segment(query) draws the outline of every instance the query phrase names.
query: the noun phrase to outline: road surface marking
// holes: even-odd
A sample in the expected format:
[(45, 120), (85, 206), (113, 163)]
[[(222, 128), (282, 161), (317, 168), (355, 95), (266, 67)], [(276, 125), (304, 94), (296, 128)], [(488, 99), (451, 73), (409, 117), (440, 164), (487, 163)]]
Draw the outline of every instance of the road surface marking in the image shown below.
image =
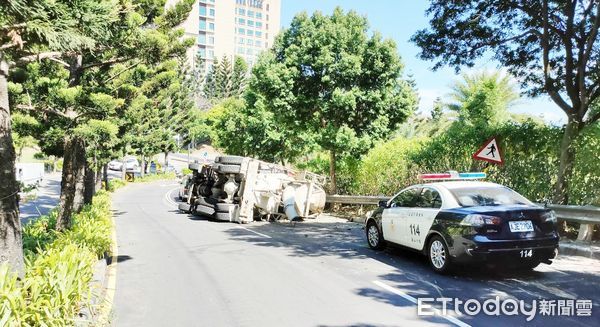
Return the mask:
[[(418, 303), (417, 299), (403, 292), (384, 283), (380, 281), (373, 281), (373, 283), (384, 289), (401, 297), (407, 300), (416, 305)], [(435, 315), (448, 321), (458, 326), (463, 327), (471, 327), (471, 326), (454, 317), (446, 315), (442, 315), (441, 310), (433, 308)]]
[(258, 232), (254, 231), (244, 227), (239, 227), (237, 228), (243, 229), (250, 232), (266, 238), (271, 238), (271, 236)]
[(176, 208), (178, 208), (178, 206), (176, 202), (172, 199), (172, 195), (173, 191), (177, 190), (179, 188), (176, 188), (172, 189), (166, 193), (165, 194), (165, 198), (168, 204), (173, 207)]

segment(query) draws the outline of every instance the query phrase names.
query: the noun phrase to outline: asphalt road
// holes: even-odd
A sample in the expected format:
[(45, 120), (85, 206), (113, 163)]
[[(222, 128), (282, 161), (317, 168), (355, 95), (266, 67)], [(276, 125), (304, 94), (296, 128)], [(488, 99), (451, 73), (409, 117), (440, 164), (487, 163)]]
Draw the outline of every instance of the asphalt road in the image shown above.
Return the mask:
[(417, 316), (417, 298), (449, 298), (486, 300), (495, 298), (525, 300), (527, 310), (531, 310), (532, 300), (542, 299), (551, 300), (592, 300), (592, 317), (560, 316), (548, 317), (539, 315), (540, 305), (536, 304), (536, 317), (527, 325), (536, 326), (600, 326), (600, 262), (580, 257), (559, 257), (551, 266), (543, 265), (528, 273), (518, 273), (493, 269), (464, 269), (453, 276), (441, 276), (432, 272), (422, 256), (399, 249), (389, 249), (383, 252), (374, 252), (367, 247), (361, 225), (341, 222), (333, 218), (293, 225), (286, 223), (255, 223), (248, 225), (212, 222), (201, 218), (178, 213), (173, 197), (177, 186), (172, 182), (159, 182), (151, 184), (133, 184), (114, 194), (114, 209), (119, 250), (116, 290), (112, 321), (115, 326), (407, 326), (435, 325), (484, 326), (525, 325), (527, 316), (487, 315), (481, 312), (473, 316), (448, 311), (447, 315)]

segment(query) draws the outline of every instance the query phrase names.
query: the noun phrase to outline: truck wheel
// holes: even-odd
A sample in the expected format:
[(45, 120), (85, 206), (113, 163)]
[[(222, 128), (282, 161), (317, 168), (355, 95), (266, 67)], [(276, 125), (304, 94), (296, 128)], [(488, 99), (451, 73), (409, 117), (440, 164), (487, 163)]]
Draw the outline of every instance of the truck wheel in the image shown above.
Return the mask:
[(227, 203), (216, 203), (215, 206), (216, 211), (218, 212), (229, 213), (231, 209), (231, 211), (236, 210), (234, 209), (238, 206), (237, 204)]
[(196, 163), (190, 163), (188, 167), (189, 167), (189, 169), (198, 171), (203, 167), (200, 164)]
[(238, 165), (237, 165), (216, 164), (213, 168), (217, 173), (228, 174), (236, 174), (240, 173), (241, 169), (242, 168)]
[(239, 156), (219, 156), (215, 158), (215, 162), (217, 163), (226, 164), (231, 165), (229, 164), (239, 165), (243, 162), (244, 158), (245, 157)]
[(207, 197), (198, 197), (195, 202), (197, 205), (201, 205), (214, 208), (216, 206), (214, 206), (217, 202), (217, 200), (213, 198)]
[(226, 221), (231, 221), (231, 217), (230, 213), (226, 212), (217, 212), (215, 215), (215, 216), (217, 220)]
[(189, 213), (190, 211), (191, 206), (189, 204), (185, 203), (180, 203), (178, 206), (179, 210), (186, 213)]
[(198, 205), (196, 208), (195, 212), (207, 216), (211, 216), (215, 213), (215, 209), (211, 206)]

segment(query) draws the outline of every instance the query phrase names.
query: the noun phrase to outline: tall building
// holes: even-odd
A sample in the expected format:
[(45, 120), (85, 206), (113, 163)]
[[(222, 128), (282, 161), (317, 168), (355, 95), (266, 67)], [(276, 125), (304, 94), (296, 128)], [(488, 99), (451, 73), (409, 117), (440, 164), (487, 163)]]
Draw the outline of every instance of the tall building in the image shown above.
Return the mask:
[[(280, 0), (199, 0), (184, 26), (187, 35), (191, 36), (195, 34), (197, 41), (195, 53), (204, 60), (207, 67), (211, 65), (214, 59), (226, 56), (232, 59), (237, 55), (245, 59), (247, 63), (251, 65), (256, 62), (258, 54), (273, 45), (274, 39), (280, 28)], [(193, 25), (197, 21), (197, 30), (194, 34)]]

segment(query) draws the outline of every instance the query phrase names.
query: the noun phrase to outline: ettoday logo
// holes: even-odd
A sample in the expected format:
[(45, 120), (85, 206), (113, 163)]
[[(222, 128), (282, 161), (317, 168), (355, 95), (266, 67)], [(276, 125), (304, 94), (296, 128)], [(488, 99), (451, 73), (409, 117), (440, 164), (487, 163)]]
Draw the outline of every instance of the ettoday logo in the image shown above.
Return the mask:
[(560, 299), (556, 300), (538, 299), (528, 302), (510, 298), (501, 300), (498, 296), (486, 300), (474, 299), (463, 300), (456, 298), (417, 298), (417, 314), (420, 316), (432, 316), (436, 314), (444, 316), (449, 315), (449, 310), (453, 310), (454, 314), (474, 316), (482, 313), (489, 316), (498, 316), (502, 315), (509, 316), (525, 316), (528, 322), (534, 319), (537, 315), (548, 316), (581, 316), (579, 317), (591, 316), (592, 312), (592, 301), (583, 299), (579, 300)]

